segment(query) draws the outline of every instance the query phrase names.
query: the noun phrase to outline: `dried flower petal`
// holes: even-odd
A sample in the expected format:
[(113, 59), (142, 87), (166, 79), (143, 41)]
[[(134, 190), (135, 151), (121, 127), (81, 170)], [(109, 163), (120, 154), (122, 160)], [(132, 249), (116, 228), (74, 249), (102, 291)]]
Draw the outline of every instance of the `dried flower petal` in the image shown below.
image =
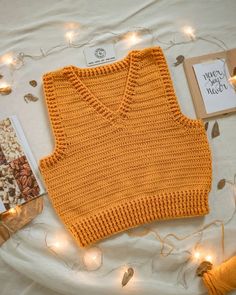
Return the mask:
[(134, 271), (133, 268), (130, 267), (124, 274), (122, 281), (122, 286), (123, 288), (126, 284), (127, 286), (127, 284), (133, 276), (134, 275)]
[(225, 185), (226, 181), (225, 179), (222, 179), (218, 182), (217, 187), (219, 189), (223, 189)]
[(179, 64), (183, 63), (184, 59), (184, 56), (182, 55), (180, 55), (176, 57), (176, 63), (175, 61), (174, 66), (178, 66)]
[(28, 104), (28, 101), (37, 101), (38, 99), (39, 98), (30, 93), (29, 93), (25, 95), (24, 94), (24, 99)]
[(212, 129), (212, 133), (211, 134), (212, 138), (214, 138), (220, 135), (219, 126), (217, 121), (215, 121), (215, 122)]
[(209, 124), (209, 122), (206, 122), (205, 125), (205, 131), (207, 131)]
[(199, 266), (196, 271), (197, 276), (201, 276), (202, 277), (204, 273), (205, 273), (209, 270), (211, 270), (213, 265), (212, 264), (211, 262), (207, 261), (203, 261)]
[(2, 79), (4, 77), (1, 73), (0, 75), (0, 79)]
[(233, 71), (233, 76), (235, 76), (236, 74), (236, 66)]
[(36, 87), (37, 85), (37, 81), (36, 80), (33, 80), (29, 81), (29, 83), (32, 87)]
[(9, 86), (5, 86), (7, 87), (1, 87), (0, 90), (0, 94), (3, 95), (7, 95), (11, 93), (12, 92), (12, 88)]
[(148, 228), (144, 227), (141, 227), (133, 229), (127, 231), (127, 234), (131, 237), (142, 237), (148, 234), (151, 231)]

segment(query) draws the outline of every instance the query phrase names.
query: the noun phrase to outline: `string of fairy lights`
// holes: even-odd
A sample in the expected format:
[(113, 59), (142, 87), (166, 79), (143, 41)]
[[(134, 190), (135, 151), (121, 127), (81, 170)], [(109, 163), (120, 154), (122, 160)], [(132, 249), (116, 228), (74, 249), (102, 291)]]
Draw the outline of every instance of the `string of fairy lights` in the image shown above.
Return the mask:
[[(91, 38), (88, 42), (78, 43), (74, 42), (77, 35), (75, 30), (70, 30), (65, 33), (66, 44), (59, 44), (50, 48), (46, 50), (40, 47), (40, 54), (34, 55), (27, 53), (21, 52), (15, 55), (11, 53), (7, 53), (3, 55), (0, 59), (0, 68), (7, 66), (9, 70), (11, 78), (9, 82), (4, 79), (0, 79), (0, 94), (10, 93), (14, 79), (13, 80), (13, 75), (15, 71), (19, 69), (24, 65), (26, 59), (38, 60), (44, 58), (50, 54), (57, 53), (66, 49), (71, 48), (81, 48), (87, 45), (89, 45), (93, 42), (95, 38)], [(181, 31), (187, 38), (186, 40), (177, 41), (173, 40), (167, 42), (163, 41), (156, 37), (150, 29), (143, 27), (136, 27), (135, 30), (129, 31), (123, 34), (119, 34), (112, 32), (108, 32), (112, 37), (112, 42), (117, 42), (122, 39), (126, 44), (127, 48), (131, 48), (142, 41), (143, 34), (151, 36), (151, 43), (153, 44), (157, 42), (161, 44), (164, 50), (171, 49), (173, 46), (189, 44), (190, 43), (200, 41), (204, 41), (216, 45), (225, 52), (228, 49), (225, 43), (221, 40), (213, 36), (197, 36), (193, 27), (189, 26), (184, 26)], [(236, 73), (232, 73), (234, 74), (228, 78), (229, 81), (232, 86), (236, 88)]]
[[(179, 255), (179, 251), (174, 252), (176, 249), (170, 241), (170, 237), (182, 242), (192, 236), (199, 235), (200, 238), (192, 249), (181, 251), (187, 253), (188, 257), (184, 264), (180, 266), (180, 272), (184, 278), (187, 269), (183, 270), (187, 263), (192, 262), (197, 265), (203, 261), (214, 263), (215, 259), (215, 254), (203, 248), (199, 247), (202, 238), (203, 232), (211, 226), (220, 226), (222, 230), (221, 239), (222, 252), (224, 257), (224, 226), (231, 221), (236, 212), (236, 184), (234, 178), (234, 182), (227, 181), (233, 189), (234, 211), (228, 220), (224, 222), (221, 220), (215, 220), (191, 234), (181, 237), (174, 234), (170, 233), (163, 237), (156, 231), (148, 231), (148, 233), (153, 233), (155, 237), (161, 244), (161, 250), (159, 254), (163, 257), (171, 255)], [(71, 48), (82, 48), (95, 40), (93, 38), (87, 42), (81, 43), (75, 43), (75, 38), (77, 34), (75, 30), (68, 30), (65, 34), (66, 44), (59, 44), (47, 50), (40, 48), (40, 54), (36, 55), (21, 52), (16, 55), (9, 53), (3, 55), (0, 59), (0, 69), (3, 67), (8, 67), (12, 78), (9, 83), (2, 76), (0, 80), (0, 93), (5, 93), (3, 92), (12, 88), (14, 80), (14, 72), (24, 66), (26, 59), (36, 60), (44, 58), (51, 54)], [(193, 27), (187, 26), (182, 28), (181, 33), (185, 35), (185, 40), (178, 41), (172, 40), (167, 42), (159, 40), (159, 38), (154, 35), (150, 29), (136, 26), (135, 30), (129, 31), (122, 34), (118, 34), (110, 32), (113, 41), (117, 42), (122, 39), (126, 44), (127, 48), (131, 48), (141, 42), (143, 34), (149, 34), (152, 44), (158, 43), (162, 45), (163, 51), (168, 50), (175, 46), (192, 43), (201, 40), (218, 46), (222, 50), (226, 51), (227, 47), (224, 42), (212, 36), (197, 36)], [(82, 261), (83, 267), (79, 269), (87, 271), (96, 271), (103, 265), (103, 254), (101, 249), (97, 246), (93, 246), (83, 251), (83, 257)], [(68, 244), (63, 233), (59, 234), (53, 241), (49, 242), (48, 233), (45, 233), (45, 244), (47, 249), (67, 266), (71, 269), (73, 269), (61, 255), (62, 252), (67, 250)], [(121, 286), (125, 286), (135, 276), (134, 266), (140, 264), (134, 263), (129, 263), (126, 266), (122, 265), (110, 270), (109, 273), (119, 268), (122, 272)], [(13, 215), (20, 214), (20, 205), (15, 208), (11, 208), (8, 213)], [(236, 86), (236, 73), (229, 78), (230, 85)], [(5, 224), (1, 223), (9, 231), (9, 235), (14, 238), (11, 230)], [(29, 229), (41, 224), (32, 222)], [(164, 251), (168, 248), (167, 252)]]

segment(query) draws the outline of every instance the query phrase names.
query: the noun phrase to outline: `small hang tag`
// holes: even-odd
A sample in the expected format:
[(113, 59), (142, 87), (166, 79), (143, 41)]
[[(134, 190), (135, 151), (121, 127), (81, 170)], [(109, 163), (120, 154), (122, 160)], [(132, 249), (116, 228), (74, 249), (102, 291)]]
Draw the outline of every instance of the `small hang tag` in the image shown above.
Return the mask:
[(87, 65), (89, 66), (93, 66), (95, 65), (104, 63), (116, 60), (116, 56), (114, 46), (114, 44), (99, 44), (101, 45), (90, 47), (85, 47), (84, 49), (84, 53)]

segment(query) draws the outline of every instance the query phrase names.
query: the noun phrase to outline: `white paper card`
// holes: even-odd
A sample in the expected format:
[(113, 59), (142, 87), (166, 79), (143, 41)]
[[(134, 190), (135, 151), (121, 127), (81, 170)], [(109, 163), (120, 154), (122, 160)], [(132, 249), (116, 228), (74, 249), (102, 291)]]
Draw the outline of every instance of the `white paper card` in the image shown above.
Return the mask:
[(227, 65), (225, 59), (218, 59), (220, 60), (215, 60), (211, 62), (204, 63), (198, 64), (193, 65), (194, 70), (203, 99), (205, 105), (206, 113), (211, 113), (225, 110), (236, 107), (236, 93), (232, 85), (228, 81), (230, 77)]
[(84, 49), (84, 53), (86, 60), (87, 65), (90, 66), (96, 66), (94, 65), (110, 62), (116, 60), (116, 56), (114, 46), (114, 44), (100, 44), (100, 45), (92, 47), (85, 47)]

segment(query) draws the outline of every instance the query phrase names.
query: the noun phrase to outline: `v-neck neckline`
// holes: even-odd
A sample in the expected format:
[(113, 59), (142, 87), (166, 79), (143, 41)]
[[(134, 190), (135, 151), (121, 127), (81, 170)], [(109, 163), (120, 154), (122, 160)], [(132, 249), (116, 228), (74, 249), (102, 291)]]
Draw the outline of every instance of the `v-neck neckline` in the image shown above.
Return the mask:
[[(63, 68), (63, 72), (73, 86), (81, 97), (91, 106), (99, 113), (106, 118), (112, 121), (118, 121), (127, 118), (129, 112), (131, 108), (131, 102), (133, 97), (135, 93), (135, 88), (137, 84), (137, 79), (139, 74), (140, 62), (139, 62), (142, 49), (140, 50), (134, 49), (129, 51), (127, 55), (123, 58), (115, 62), (108, 64), (90, 68), (82, 68), (74, 65), (70, 65)], [(116, 72), (125, 68), (128, 68), (128, 74), (125, 83), (125, 88), (121, 99), (119, 105), (118, 109), (114, 111), (107, 106), (97, 97), (91, 92), (89, 88), (85, 85), (80, 77), (85, 77), (98, 76), (115, 72)], [(104, 85), (106, 84), (104, 81)]]

